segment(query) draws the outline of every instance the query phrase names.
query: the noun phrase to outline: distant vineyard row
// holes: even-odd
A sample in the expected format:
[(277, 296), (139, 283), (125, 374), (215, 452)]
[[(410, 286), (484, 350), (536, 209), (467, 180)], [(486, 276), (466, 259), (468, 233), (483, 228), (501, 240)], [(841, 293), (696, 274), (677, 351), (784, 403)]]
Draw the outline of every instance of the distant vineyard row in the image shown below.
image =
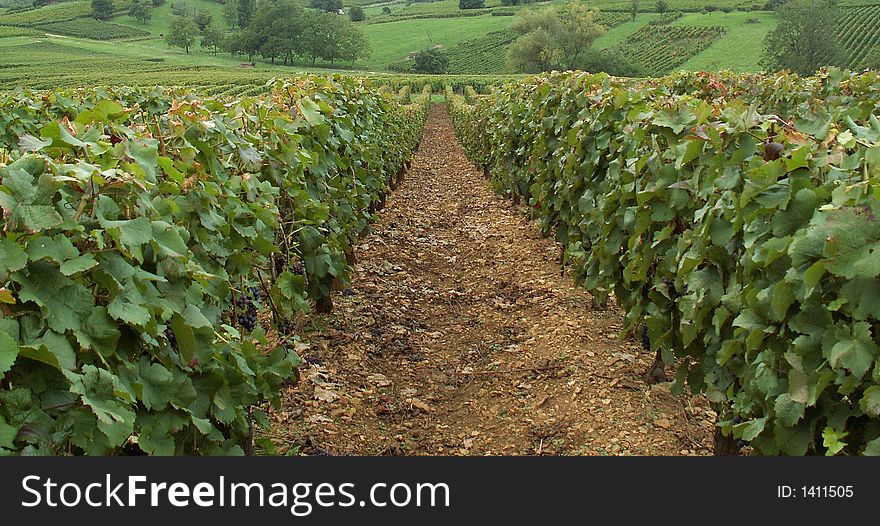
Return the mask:
[(735, 440), (762, 454), (880, 454), (880, 118), (880, 77), (876, 72), (859, 75), (832, 70), (814, 78), (696, 73), (633, 82), (583, 73), (547, 75), (510, 85), (488, 96), (449, 94), (450, 108), (459, 137), (472, 159), (483, 168), (498, 192), (527, 202), (544, 231), (564, 244), (566, 265), (600, 302), (612, 296), (627, 314), (623, 334), (646, 330), (646, 340), (662, 361), (677, 368), (676, 385), (705, 393), (719, 414), (717, 448), (725, 453), (736, 449)]

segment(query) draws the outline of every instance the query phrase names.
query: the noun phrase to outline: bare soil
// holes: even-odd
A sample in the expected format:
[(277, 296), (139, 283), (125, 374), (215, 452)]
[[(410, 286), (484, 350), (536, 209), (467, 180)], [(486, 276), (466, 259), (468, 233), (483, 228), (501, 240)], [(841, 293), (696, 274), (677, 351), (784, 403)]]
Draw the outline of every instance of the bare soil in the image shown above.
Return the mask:
[(714, 414), (702, 397), (672, 394), (668, 382), (649, 386), (642, 377), (654, 359), (634, 339), (621, 341), (622, 314), (615, 308), (593, 309), (590, 295), (561, 272), (559, 245), (541, 236), (536, 224), (528, 220), (526, 208), (516, 207), (495, 194), (461, 150), (444, 106), (435, 104), (431, 110), (420, 148), (402, 185), (389, 198), (373, 233), (360, 240), (352, 286), (335, 296), (333, 314), (314, 317), (299, 352), (304, 359), (300, 382), (284, 391), (282, 408), (271, 413), (274, 427), (270, 435), (282, 453), (349, 455), (711, 455)]

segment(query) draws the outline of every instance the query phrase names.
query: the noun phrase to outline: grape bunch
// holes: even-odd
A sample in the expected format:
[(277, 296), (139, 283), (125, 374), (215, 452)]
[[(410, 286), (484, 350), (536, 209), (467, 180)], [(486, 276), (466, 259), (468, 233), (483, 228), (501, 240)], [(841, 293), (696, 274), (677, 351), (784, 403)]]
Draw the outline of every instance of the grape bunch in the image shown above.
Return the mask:
[(301, 260), (297, 260), (290, 266), (290, 270), (293, 274), (298, 275), (305, 275), (305, 268)]
[(240, 294), (237, 299), (236, 304), (239, 310), (237, 318), (239, 326), (248, 331), (252, 331), (256, 325), (257, 317), (257, 309), (256, 302), (261, 301), (261, 290), (257, 287), (248, 287), (247, 294)]
[(641, 344), (643, 348), (647, 351), (651, 351), (651, 344), (648, 330), (647, 326), (642, 326), (641, 331)]
[(276, 276), (281, 274), (284, 270), (286, 263), (286, 259), (282, 253), (278, 252), (272, 254), (272, 259)]
[(165, 336), (169, 344), (172, 348), (176, 348), (176, 337), (173, 331), (170, 327), (167, 327), (164, 332), (164, 336)]
[(291, 320), (285, 319), (278, 323), (278, 331), (280, 334), (287, 335), (293, 333), (294, 329), (294, 325)]

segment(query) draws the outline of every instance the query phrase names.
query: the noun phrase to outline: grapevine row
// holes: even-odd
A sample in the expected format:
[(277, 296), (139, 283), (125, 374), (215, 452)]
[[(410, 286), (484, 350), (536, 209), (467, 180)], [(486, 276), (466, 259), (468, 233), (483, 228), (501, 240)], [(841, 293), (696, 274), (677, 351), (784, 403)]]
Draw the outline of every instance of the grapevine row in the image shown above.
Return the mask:
[(818, 77), (686, 74), (637, 82), (584, 73), (550, 74), (508, 86), (471, 104), (450, 92), (450, 110), (461, 141), (473, 161), (484, 168), (497, 192), (527, 201), (544, 232), (564, 244), (566, 265), (599, 302), (612, 297), (626, 314), (623, 336), (646, 327), (652, 349), (677, 370), (675, 385), (705, 394), (719, 413), (717, 444), (725, 450), (737, 439), (761, 454), (880, 454), (880, 220), (880, 76), (828, 70)]

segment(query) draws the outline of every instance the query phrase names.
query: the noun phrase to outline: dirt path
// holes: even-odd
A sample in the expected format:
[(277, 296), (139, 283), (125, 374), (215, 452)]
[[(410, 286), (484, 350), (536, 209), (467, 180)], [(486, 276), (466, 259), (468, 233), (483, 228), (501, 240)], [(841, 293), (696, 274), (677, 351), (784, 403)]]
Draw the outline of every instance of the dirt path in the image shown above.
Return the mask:
[(373, 234), (361, 239), (352, 287), (335, 298), (335, 314), (314, 320), (310, 346), (300, 352), (306, 360), (300, 384), (287, 390), (284, 410), (274, 412), (276, 442), (312, 454), (449, 454), (453, 455), (544, 454), (708, 454), (714, 416), (701, 398), (670, 395), (668, 383), (650, 387), (640, 378), (652, 360), (635, 341), (620, 341), (621, 313), (591, 309), (590, 295), (560, 274), (559, 248), (524, 217), (524, 213), (493, 193), (460, 149), (444, 107), (436, 104), (431, 110), (421, 147), (402, 186), (390, 197)]

